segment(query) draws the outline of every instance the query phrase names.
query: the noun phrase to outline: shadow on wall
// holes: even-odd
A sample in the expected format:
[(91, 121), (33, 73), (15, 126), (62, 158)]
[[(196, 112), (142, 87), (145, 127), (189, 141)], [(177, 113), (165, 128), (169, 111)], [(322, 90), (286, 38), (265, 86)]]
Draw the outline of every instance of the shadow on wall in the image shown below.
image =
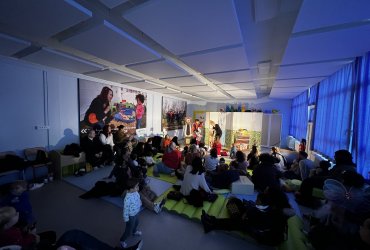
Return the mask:
[(68, 128), (64, 130), (64, 136), (59, 140), (55, 146), (50, 145), (50, 150), (63, 150), (65, 146), (72, 143), (76, 143), (79, 144), (79, 136), (74, 134), (73, 133), (72, 129)]

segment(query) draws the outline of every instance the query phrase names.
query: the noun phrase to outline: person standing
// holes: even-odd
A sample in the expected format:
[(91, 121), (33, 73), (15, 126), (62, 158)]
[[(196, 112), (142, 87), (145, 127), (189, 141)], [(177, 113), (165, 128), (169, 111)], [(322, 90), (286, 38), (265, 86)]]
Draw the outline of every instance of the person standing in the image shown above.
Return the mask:
[(142, 203), (140, 198), (139, 189), (139, 184), (138, 180), (134, 179), (130, 179), (127, 183), (129, 189), (125, 196), (124, 200), (123, 215), (124, 220), (126, 224), (124, 232), (120, 239), (121, 247), (126, 248), (128, 244), (125, 242), (130, 235), (139, 236), (143, 234), (139, 231), (137, 229), (139, 223), (138, 216)]
[(144, 114), (145, 110), (145, 108), (143, 104), (145, 100), (145, 99), (144, 95), (140, 94), (137, 94), (135, 98), (137, 103), (136, 108), (136, 129), (140, 129), (141, 127), (142, 118)]

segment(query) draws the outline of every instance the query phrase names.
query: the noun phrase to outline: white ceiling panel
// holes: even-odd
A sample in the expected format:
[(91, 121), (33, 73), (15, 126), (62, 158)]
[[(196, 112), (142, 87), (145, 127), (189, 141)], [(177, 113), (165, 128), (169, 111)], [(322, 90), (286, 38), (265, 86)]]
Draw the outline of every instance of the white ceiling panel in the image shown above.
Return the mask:
[(252, 90), (235, 90), (227, 91), (228, 93), (236, 98), (256, 98), (256, 96), (257, 98), (256, 93), (254, 89)]
[(182, 86), (181, 89), (182, 91), (196, 93), (194, 92), (203, 91), (207, 91), (208, 88), (209, 91), (213, 91), (213, 89), (207, 86), (201, 85), (197, 86)]
[(120, 4), (130, 1), (128, 0), (98, 0), (101, 2), (109, 8), (111, 9), (118, 6), (118, 5), (122, 5)]
[(227, 91), (231, 90), (248, 89), (254, 89), (254, 83), (252, 82), (245, 82), (241, 83), (225, 84), (220, 84), (216, 86), (218, 86), (224, 90)]
[(132, 40), (127, 34), (117, 32), (124, 32), (113, 27), (109, 23), (105, 23), (79, 34), (63, 41), (67, 45), (98, 57), (112, 62), (121, 65), (129, 64), (157, 59), (158, 57), (146, 49), (141, 46), (141, 44), (136, 42), (136, 40)]
[(155, 78), (175, 77), (187, 75), (187, 72), (183, 70), (171, 63), (167, 61), (163, 60), (159, 61), (149, 62), (144, 63), (140, 63), (133, 65), (128, 65), (127, 67), (131, 69)]
[(192, 76), (185, 76), (183, 77), (178, 77), (174, 78), (162, 79), (161, 80), (174, 85), (181, 87), (186, 86), (194, 86), (205, 85), (196, 79), (198, 78), (196, 78)]
[(232, 0), (224, 0), (220, 1), (208, 0), (191, 0), (183, 1), (164, 0), (160, 1), (153, 1), (124, 15), (124, 17), (145, 33), (176, 55), (197, 51), (234, 44), (238, 44), (242, 42), (238, 24)]
[(280, 80), (276, 80), (273, 86), (273, 88), (281, 88), (283, 87), (290, 88), (298, 87), (307, 86), (305, 87), (309, 86), (309, 87), (325, 79), (325, 77), (313, 77), (309, 78), (293, 79)]
[(145, 89), (152, 90), (161, 88), (152, 84), (147, 83), (143, 81), (135, 81), (137, 82), (125, 83), (123, 84), (125, 85), (137, 88), (142, 89), (145, 91)]
[(329, 76), (349, 63), (348, 61), (340, 61), (336, 62), (317, 63), (309, 64), (305, 64), (280, 67), (276, 79), (280, 80), (281, 79), (297, 78), (312, 77), (316, 77)]
[(202, 54), (198, 54), (187, 56), (181, 57), (183, 61), (192, 67), (203, 73), (211, 73), (225, 71), (245, 69), (249, 67), (244, 49), (241, 45), (240, 47), (233, 48), (220, 50)]
[(94, 64), (85, 60), (62, 53), (44, 48), (40, 50), (27, 56), (21, 59), (39, 64), (44, 65), (68, 71), (78, 73), (82, 73), (97, 70), (102, 68), (100, 65)]
[(308, 86), (295, 86), (294, 88), (284, 87), (274, 87), (271, 92), (278, 93), (301, 93), (305, 91), (310, 87)]
[(179, 94), (181, 93), (170, 90), (166, 88), (158, 88), (158, 87), (154, 89), (150, 89), (153, 91), (158, 92), (164, 94), (172, 95), (173, 94)]
[(124, 75), (124, 73), (121, 74), (120, 72), (116, 71), (107, 70), (97, 71), (99, 72), (88, 73), (87, 75), (98, 78), (111, 81), (118, 83), (122, 83), (127, 82), (137, 81), (139, 79), (132, 78), (128, 76)]
[(251, 77), (250, 70), (242, 70), (240, 71), (236, 71), (220, 73), (210, 74), (206, 74), (205, 76), (210, 79), (217, 81), (220, 83), (230, 83), (243, 82), (250, 81), (251, 79)]
[(328, 32), (319, 33), (291, 38), (289, 41), (283, 60), (282, 64), (300, 63), (307, 62), (320, 61), (354, 57), (363, 55), (365, 53), (369, 50), (370, 38), (370, 24), (368, 25), (350, 29), (346, 29)]
[(25, 35), (29, 35), (35, 38), (46, 38), (51, 36), (82, 21), (87, 20), (92, 13), (76, 4), (73, 6), (67, 2), (73, 2), (71, 1), (61, 1), (39, 0), (7, 0), (5, 1), (0, 1), (0, 29), (9, 30), (15, 30), (20, 34)]
[(19, 51), (29, 46), (31, 44), (30, 43), (25, 41), (14, 38), (0, 33), (0, 53), (1, 55), (10, 56)]
[(218, 91), (203, 91), (201, 92), (197, 92), (196, 94), (201, 97), (203, 97), (207, 99), (211, 98), (224, 99), (222, 98), (227, 99), (228, 99), (230, 98), (226, 96), (222, 93)]
[(369, 19), (370, 17), (370, 0), (358, 0), (354, 1), (348, 0), (310, 0), (308, 1), (303, 1), (303, 3), (296, 22), (293, 33), (297, 32), (329, 26)]
[(202, 99), (194, 97), (187, 95), (185, 95), (181, 93), (176, 93), (171, 95), (174, 96), (185, 99), (192, 101), (198, 101), (202, 100)]
[(270, 95), (269, 96), (270, 98), (279, 99), (292, 99), (300, 94), (302, 92), (286, 93), (278, 93), (271, 91)]

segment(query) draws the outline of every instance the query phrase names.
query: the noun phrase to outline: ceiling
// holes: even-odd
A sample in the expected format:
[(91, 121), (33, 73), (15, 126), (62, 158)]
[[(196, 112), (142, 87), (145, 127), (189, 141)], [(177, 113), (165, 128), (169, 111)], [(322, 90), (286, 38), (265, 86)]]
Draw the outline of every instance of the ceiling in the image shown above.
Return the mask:
[(370, 0), (362, 0), (180, 0), (1, 0), (0, 5), (0, 54), (39, 64), (57, 68), (138, 88), (145, 89), (194, 101), (203, 100), (215, 102), (250, 100), (268, 97), (272, 98), (291, 99), (352, 61), (356, 56), (360, 56), (370, 50)]

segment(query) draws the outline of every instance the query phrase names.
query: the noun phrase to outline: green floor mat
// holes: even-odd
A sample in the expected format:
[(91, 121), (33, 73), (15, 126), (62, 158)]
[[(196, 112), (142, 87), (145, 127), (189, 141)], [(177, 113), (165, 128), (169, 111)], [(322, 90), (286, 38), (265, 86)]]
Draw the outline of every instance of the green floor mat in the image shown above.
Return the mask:
[(172, 177), (169, 175), (161, 173), (160, 176), (161, 177), (157, 177), (153, 176), (153, 167), (149, 168), (148, 168), (147, 172), (147, 176), (158, 179), (164, 181), (174, 184), (176, 183), (178, 179), (174, 176), (175, 177)]
[[(184, 198), (179, 201), (169, 200), (168, 198), (164, 206), (164, 209), (170, 212), (172, 212), (193, 220), (200, 220), (203, 209), (209, 214), (214, 216), (218, 218), (227, 218), (228, 216), (226, 206), (226, 198), (222, 195), (218, 195), (218, 198), (212, 203), (208, 202), (204, 202), (203, 207), (201, 208), (197, 208), (191, 205), (187, 204), (187, 202)], [(163, 194), (156, 199), (159, 201), (166, 197), (169, 192), (174, 190), (172, 187)]]

